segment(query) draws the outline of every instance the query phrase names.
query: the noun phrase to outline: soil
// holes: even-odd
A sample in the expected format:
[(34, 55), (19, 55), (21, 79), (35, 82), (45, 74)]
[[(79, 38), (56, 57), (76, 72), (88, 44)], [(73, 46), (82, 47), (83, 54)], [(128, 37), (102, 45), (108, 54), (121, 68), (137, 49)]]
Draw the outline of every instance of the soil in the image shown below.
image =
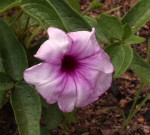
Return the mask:
[[(68, 122), (67, 125), (69, 128), (69, 135), (108, 135), (120, 135), (121, 130), (122, 126), (123, 118), (122, 114), (120, 112), (120, 108), (125, 111), (125, 114), (128, 115), (132, 105), (134, 97), (140, 83), (140, 79), (129, 69), (126, 73), (119, 78), (118, 79), (114, 79), (111, 88), (104, 94), (99, 99), (99, 100), (88, 106), (84, 108), (78, 110), (76, 114), (77, 119), (77, 123)], [(150, 135), (150, 99), (145, 104), (131, 121), (127, 127), (126, 135)], [(10, 103), (6, 103), (0, 111), (0, 135), (18, 135), (17, 124), (16, 126), (15, 120), (12, 109)], [(122, 17), (138, 0), (99, 0), (104, 3), (104, 7), (100, 10), (94, 10), (87, 13), (94, 17), (102, 13), (110, 10), (116, 7), (121, 6), (121, 8), (111, 13), (111, 15)], [(141, 30), (136, 34), (146, 38), (146, 42), (139, 44), (134, 44), (132, 47), (145, 59), (147, 55), (147, 39), (150, 38), (150, 22), (145, 24)], [(49, 130), (51, 135), (65, 135), (65, 131), (60, 128), (56, 128), (58, 129)], [(142, 90), (142, 94), (140, 96), (138, 103), (144, 98), (146, 94), (150, 92), (150, 88), (144, 86)], [(81, 0), (81, 10), (85, 10), (91, 2), (90, 0)]]

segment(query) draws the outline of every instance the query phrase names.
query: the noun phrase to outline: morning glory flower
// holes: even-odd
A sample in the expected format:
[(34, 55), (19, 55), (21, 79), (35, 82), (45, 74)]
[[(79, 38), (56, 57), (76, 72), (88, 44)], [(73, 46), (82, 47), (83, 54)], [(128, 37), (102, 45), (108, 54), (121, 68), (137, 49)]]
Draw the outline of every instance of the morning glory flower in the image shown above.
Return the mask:
[(24, 74), (24, 78), (27, 83), (34, 85), (36, 89), (45, 100), (50, 104), (57, 102), (60, 109), (64, 112), (71, 112), (76, 107), (84, 107), (95, 101), (99, 99), (99, 98), (111, 85), (112, 80), (113, 66), (108, 55), (100, 47), (96, 39), (94, 27), (91, 32), (87, 31), (79, 31), (66, 33), (61, 30), (56, 28), (50, 27), (48, 30), (49, 39), (43, 43), (37, 52), (34, 56), (39, 59), (44, 60), (41, 63), (29, 68), (25, 70)]

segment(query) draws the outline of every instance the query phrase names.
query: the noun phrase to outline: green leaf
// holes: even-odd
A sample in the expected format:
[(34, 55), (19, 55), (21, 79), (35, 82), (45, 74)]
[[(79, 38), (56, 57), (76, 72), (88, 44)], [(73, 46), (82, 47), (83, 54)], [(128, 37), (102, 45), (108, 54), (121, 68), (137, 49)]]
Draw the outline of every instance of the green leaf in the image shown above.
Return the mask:
[(91, 3), (90, 8), (91, 9), (102, 9), (103, 8), (103, 4), (100, 3), (99, 0), (95, 0)]
[(105, 33), (105, 34), (110, 41), (113, 40), (121, 40), (123, 36), (123, 26), (121, 22), (118, 18), (112, 16), (108, 16), (103, 14), (101, 15), (97, 18), (98, 24), (99, 24), (101, 28), (103, 33)]
[(18, 6), (21, 2), (21, 0), (0, 0), (0, 13), (5, 11), (13, 7)]
[(95, 27), (96, 31), (96, 34), (99, 41), (103, 43), (108, 44), (110, 42), (108, 36), (107, 38), (107, 34), (103, 33), (102, 30), (102, 26), (98, 24), (97, 20), (88, 16), (84, 16), (85, 20), (88, 22), (91, 27)]
[(133, 56), (133, 52), (132, 48), (128, 45), (113, 45), (115, 44), (108, 46), (105, 50), (109, 55), (112, 62), (114, 66), (115, 71), (114, 76), (114, 78), (116, 78), (123, 74), (128, 68), (132, 60)]
[(3, 101), (5, 96), (5, 91), (1, 91), (0, 89), (0, 106)]
[(35, 45), (29, 48), (28, 51), (28, 55), (32, 64), (35, 65), (41, 63), (41, 60), (40, 59), (36, 59), (34, 56), (40, 47), (47, 39), (47, 37), (45, 36), (41, 38), (40, 38)]
[(49, 132), (49, 130), (45, 127), (41, 127), (41, 134), (39, 135), (50, 135)]
[(49, 0), (49, 2), (54, 8), (60, 17), (67, 30), (70, 31), (86, 30), (91, 30), (91, 28), (87, 22), (85, 21), (81, 15), (73, 10), (62, 0)]
[(0, 90), (6, 90), (10, 89), (14, 87), (14, 83), (12, 81), (7, 75), (8, 74), (0, 72)]
[(134, 35), (131, 36), (124, 41), (125, 44), (137, 44), (145, 41), (145, 38)]
[(41, 113), (41, 104), (39, 95), (38, 95), (33, 87), (29, 85), (24, 82), (18, 82), (20, 83), (16, 84), (15, 89), (12, 91), (11, 96), (11, 102), (14, 112), (16, 120), (19, 130), (19, 135), (40, 135), (40, 124), (39, 124)]
[(69, 122), (77, 123), (77, 118), (76, 120), (75, 113), (73, 112), (69, 113), (64, 113), (65, 119), (66, 120), (71, 121)]
[(124, 27), (123, 40), (124, 40), (131, 36), (132, 34), (132, 30), (129, 24), (125, 24)]
[(18, 40), (13, 33), (5, 23), (0, 19), (0, 51), (4, 68), (7, 73), (15, 80), (21, 80), (23, 76), (23, 71), (28, 67), (26, 54), (24, 49), (22, 45), (20, 44)]
[(148, 0), (140, 0), (129, 12), (125, 15), (122, 21), (124, 25), (125, 24), (128, 23), (132, 28), (134, 33), (138, 31), (144, 24), (150, 20), (150, 1)]
[(148, 45), (147, 58), (148, 62), (150, 63), (150, 37), (148, 40)]
[(85, 132), (80, 135), (89, 135), (91, 133), (87, 132)]
[(130, 67), (135, 74), (145, 83), (150, 86), (150, 64), (149, 64), (142, 59), (144, 58), (142, 58), (135, 52), (134, 51), (134, 56), (131, 64)]
[(91, 28), (85, 20), (74, 10), (66, 3), (62, 0), (57, 1), (55, 0), (47, 0), (39, 1), (31, 0), (29, 3), (25, 2), (24, 3), (21, 7), (25, 12), (38, 20), (46, 29), (51, 26), (57, 27), (61, 29), (69, 31), (86, 30), (91, 30)]
[(80, 12), (80, 0), (65, 0), (72, 8), (79, 12)]
[[(28, 27), (37, 26), (41, 25), (40, 24), (35, 18), (30, 18), (29, 22)], [(26, 14), (22, 14), (20, 18), (21, 23), (24, 27), (26, 25), (27, 19), (29, 16)]]
[[(5, 96), (5, 91), (1, 91), (0, 89), (0, 105), (3, 101)], [(0, 72), (4, 72), (3, 65), (2, 65), (1, 52), (0, 54)]]
[(1, 50), (0, 52), (0, 72), (4, 72), (3, 61), (1, 55)]
[(53, 8), (49, 3), (44, 3), (40, 4), (37, 2), (38, 3), (34, 2), (36, 3), (23, 4), (21, 7), (26, 13), (39, 21), (46, 30), (49, 26), (57, 27), (61, 29), (65, 30), (65, 27), (63, 25), (61, 20)]
[(37, 41), (36, 45), (33, 46), (28, 49), (30, 56), (31, 57), (33, 57), (34, 53), (35, 55), (36, 53), (40, 47), (47, 39), (47, 37), (45, 36), (41, 38)]
[(63, 118), (63, 114), (59, 109), (58, 105), (57, 104), (51, 105), (50, 105), (46, 103), (44, 103), (42, 110), (43, 115), (45, 122), (47, 126), (47, 127), (51, 129), (56, 128), (61, 124)]

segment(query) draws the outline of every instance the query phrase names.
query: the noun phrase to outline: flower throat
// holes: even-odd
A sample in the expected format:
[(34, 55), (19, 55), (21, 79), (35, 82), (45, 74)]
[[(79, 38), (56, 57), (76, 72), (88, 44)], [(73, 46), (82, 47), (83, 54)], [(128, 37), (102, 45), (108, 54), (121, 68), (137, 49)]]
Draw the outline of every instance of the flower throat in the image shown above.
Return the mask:
[(62, 71), (70, 72), (75, 70), (75, 69), (78, 65), (78, 63), (74, 57), (73, 56), (65, 55), (67, 56), (63, 56), (65, 57), (63, 58), (61, 67)]

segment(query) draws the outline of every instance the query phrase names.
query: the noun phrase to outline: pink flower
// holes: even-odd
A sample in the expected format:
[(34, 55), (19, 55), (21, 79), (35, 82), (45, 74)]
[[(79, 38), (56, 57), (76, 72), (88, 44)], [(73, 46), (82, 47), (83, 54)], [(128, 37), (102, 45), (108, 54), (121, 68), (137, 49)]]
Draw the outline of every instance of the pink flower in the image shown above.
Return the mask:
[(95, 29), (93, 28), (91, 32), (85, 31), (70, 32), (66, 34), (65, 32), (61, 30), (56, 28), (50, 27), (48, 30), (49, 39), (43, 43), (37, 52), (34, 56), (44, 61), (39, 64), (25, 70), (24, 74), (24, 78), (26, 82), (34, 85), (36, 89), (40, 94), (49, 104), (54, 104), (52, 103), (58, 102), (59, 108), (64, 112), (69, 112), (73, 111), (74, 107), (83, 107), (95, 101), (111, 86), (112, 78), (113, 66), (108, 55), (104, 51), (104, 50), (100, 48), (95, 36)]

